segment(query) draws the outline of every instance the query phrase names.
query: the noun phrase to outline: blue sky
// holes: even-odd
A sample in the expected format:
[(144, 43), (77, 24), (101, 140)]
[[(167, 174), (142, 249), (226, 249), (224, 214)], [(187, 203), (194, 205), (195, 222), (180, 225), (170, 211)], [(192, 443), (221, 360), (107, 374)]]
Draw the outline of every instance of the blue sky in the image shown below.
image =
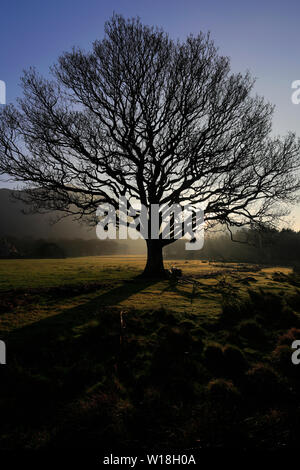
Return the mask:
[[(34, 66), (43, 74), (47, 74), (49, 66), (53, 64), (61, 53), (68, 50), (75, 45), (89, 50), (94, 39), (103, 37), (104, 22), (115, 12), (128, 16), (140, 16), (143, 22), (161, 26), (174, 38), (185, 38), (187, 34), (210, 30), (213, 37), (221, 53), (231, 57), (233, 71), (243, 71), (248, 69), (258, 79), (254, 90), (276, 105), (273, 130), (274, 134), (285, 134), (289, 129), (300, 135), (300, 106), (291, 103), (291, 83), (295, 80), (300, 80), (300, 2), (296, 0), (254, 0), (247, 2), (234, 0), (117, 0), (1, 0), (0, 7), (0, 79), (6, 82), (8, 103), (13, 102), (21, 93), (19, 81), (23, 69)], [(300, 222), (300, 208), (295, 213)]]

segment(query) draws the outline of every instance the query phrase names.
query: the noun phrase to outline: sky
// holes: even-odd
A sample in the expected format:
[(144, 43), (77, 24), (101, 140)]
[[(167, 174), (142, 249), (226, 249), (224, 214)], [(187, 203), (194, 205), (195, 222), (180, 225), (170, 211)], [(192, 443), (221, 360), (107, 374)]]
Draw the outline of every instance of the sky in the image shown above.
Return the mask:
[[(210, 32), (221, 54), (231, 57), (232, 70), (236, 72), (250, 71), (257, 81), (254, 90), (276, 106), (273, 123), (273, 133), (282, 135), (289, 131), (294, 131), (300, 136), (300, 106), (292, 103), (292, 82), (300, 79), (300, 0), (253, 0), (248, 2), (235, 0), (89, 0), (0, 0), (0, 79), (6, 82), (7, 103), (13, 103), (22, 93), (19, 83), (23, 70), (33, 66), (42, 74), (47, 75), (50, 66), (55, 63), (59, 55), (76, 45), (88, 51), (94, 40), (103, 38), (104, 24), (114, 12), (122, 14), (126, 17), (139, 16), (144, 23), (162, 27), (174, 39), (183, 39), (190, 33), (196, 34), (200, 31)], [(300, 229), (300, 206), (293, 211), (295, 218), (295, 228)], [(1, 181), (0, 187), (7, 187), (8, 183)]]

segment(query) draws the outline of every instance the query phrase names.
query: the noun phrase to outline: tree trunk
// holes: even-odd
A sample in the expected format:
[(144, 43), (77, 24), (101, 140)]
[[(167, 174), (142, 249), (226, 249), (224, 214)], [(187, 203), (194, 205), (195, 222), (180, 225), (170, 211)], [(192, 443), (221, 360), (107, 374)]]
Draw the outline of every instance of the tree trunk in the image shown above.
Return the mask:
[(163, 261), (162, 244), (161, 240), (153, 240), (149, 239), (146, 240), (147, 246), (147, 261), (146, 266), (142, 275), (142, 277), (153, 278), (153, 279), (158, 278), (162, 278), (166, 277), (166, 273), (164, 267)]

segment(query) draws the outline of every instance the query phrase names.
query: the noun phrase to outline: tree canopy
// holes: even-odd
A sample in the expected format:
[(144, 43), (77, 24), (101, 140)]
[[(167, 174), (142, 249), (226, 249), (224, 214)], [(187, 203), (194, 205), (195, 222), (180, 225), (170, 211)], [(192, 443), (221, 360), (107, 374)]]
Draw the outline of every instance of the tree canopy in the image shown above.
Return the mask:
[[(209, 34), (200, 33), (181, 42), (172, 40), (163, 30), (143, 25), (138, 18), (127, 19), (115, 14), (106, 24), (104, 39), (95, 41), (90, 52), (75, 49), (62, 55), (51, 69), (52, 78), (46, 80), (33, 69), (26, 71), (22, 77), (23, 95), (16, 106), (5, 106), (0, 113), (0, 171), (25, 184), (27, 202), (36, 210), (57, 210), (81, 218), (95, 218), (95, 212), (101, 200), (118, 208), (118, 198), (123, 195), (130, 201), (138, 201), (148, 208), (152, 205), (191, 204), (204, 208), (206, 228), (220, 223), (228, 227), (261, 224), (275, 225), (278, 218), (287, 212), (282, 204), (295, 201), (299, 184), (299, 141), (292, 132), (282, 138), (271, 135), (273, 107), (262, 98), (253, 95), (254, 81), (249, 73), (231, 73), (229, 59), (220, 55)], [(163, 271), (162, 248), (176, 239), (147, 240), (148, 256), (146, 271), (149, 275)]]

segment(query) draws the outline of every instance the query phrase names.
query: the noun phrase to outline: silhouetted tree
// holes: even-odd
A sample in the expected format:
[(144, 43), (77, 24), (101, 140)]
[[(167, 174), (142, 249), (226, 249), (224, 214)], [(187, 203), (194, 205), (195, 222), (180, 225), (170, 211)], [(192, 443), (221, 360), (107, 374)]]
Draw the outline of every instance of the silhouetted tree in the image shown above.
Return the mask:
[[(32, 69), (25, 73), (22, 79), (24, 94), (17, 107), (7, 105), (1, 113), (0, 134), (0, 170), (27, 184), (26, 200), (36, 210), (59, 210), (81, 218), (94, 216), (99, 201), (105, 201), (117, 208), (119, 195), (126, 196), (131, 203), (137, 200), (149, 208), (152, 203), (164, 207), (173, 203), (201, 205), (205, 212), (206, 228), (219, 222), (229, 227), (250, 224), (273, 224), (283, 211), (279, 204), (293, 201), (299, 184), (295, 173), (299, 166), (299, 143), (292, 133), (281, 139), (270, 137), (273, 107), (260, 98), (251, 96), (254, 81), (249, 74), (231, 74), (229, 59), (220, 55), (209, 35), (189, 36), (185, 42), (173, 41), (161, 30), (143, 25), (139, 19), (127, 19), (115, 14), (105, 25), (105, 39), (95, 42), (91, 53), (76, 49), (61, 56), (52, 70), (53, 80), (45, 80)], [(175, 240), (171, 225), (171, 239), (147, 240), (148, 257), (144, 275), (157, 276), (164, 274), (162, 248)]]

